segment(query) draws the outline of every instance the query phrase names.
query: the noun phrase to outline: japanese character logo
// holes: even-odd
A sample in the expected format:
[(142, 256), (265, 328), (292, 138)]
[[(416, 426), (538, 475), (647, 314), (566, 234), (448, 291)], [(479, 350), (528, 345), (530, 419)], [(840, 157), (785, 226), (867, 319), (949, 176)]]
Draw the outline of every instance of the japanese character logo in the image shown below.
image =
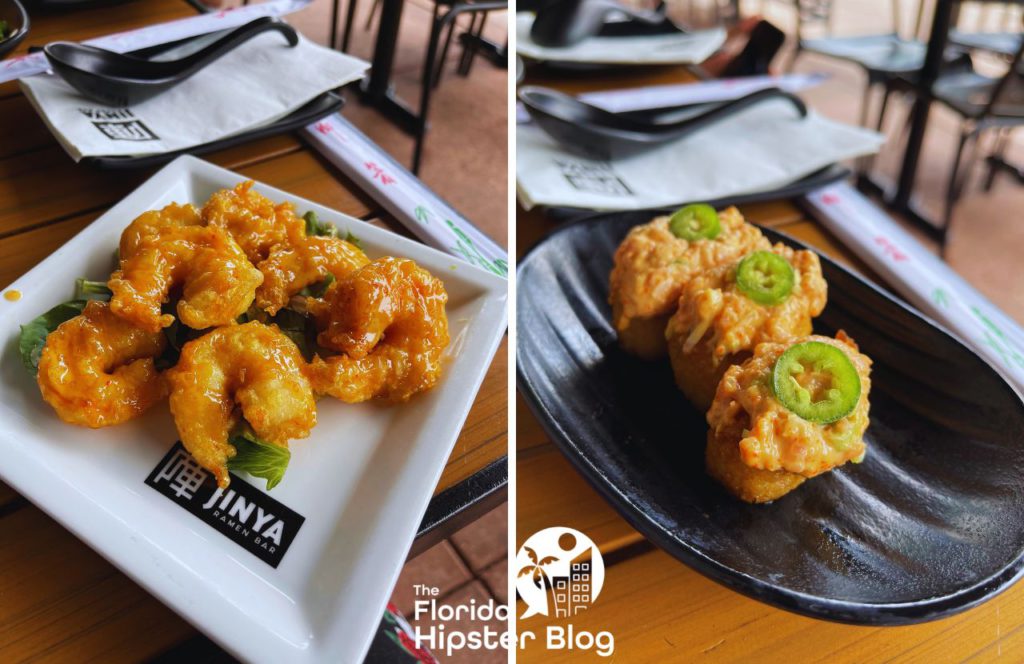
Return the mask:
[(196, 492), (211, 474), (202, 468), (194, 458), (183, 449), (176, 449), (157, 473), (154, 482), (159, 483), (163, 481), (168, 483), (171, 491), (180, 498), (193, 499)]

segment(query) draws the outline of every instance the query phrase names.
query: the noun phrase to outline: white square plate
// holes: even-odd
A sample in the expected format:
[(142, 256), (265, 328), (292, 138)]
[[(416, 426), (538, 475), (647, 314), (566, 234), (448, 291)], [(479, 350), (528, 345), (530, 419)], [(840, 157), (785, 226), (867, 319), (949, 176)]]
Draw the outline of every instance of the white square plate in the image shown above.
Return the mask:
[(215, 190), (233, 186), (246, 178), (187, 155), (171, 163), (11, 286), (24, 294), (19, 302), (0, 301), (0, 333), (6, 341), (0, 362), (0, 477), (238, 658), (264, 662), (358, 662), (364, 657), (438, 479), (506, 326), (507, 282), (422, 245), (261, 183), (254, 188), (275, 201), (293, 201), (299, 214), (314, 209), (319, 217), (359, 236), (370, 256), (393, 255), (411, 258), (443, 280), (449, 293), (448, 313), (453, 340), (446, 372), (437, 388), (400, 406), (348, 405), (327, 397), (319, 401), (318, 424), (307, 440), (292, 441), (292, 459), (285, 479), (269, 495), (306, 518), (277, 568), (271, 566), (144, 482), (178, 439), (174, 423), (165, 404), (122, 426), (93, 430), (63, 424), (41, 398), (36, 384), (23, 368), (17, 348), (19, 326), (73, 295), (74, 278), (83, 276), (106, 281), (121, 231), (137, 214), (174, 202), (202, 204)]

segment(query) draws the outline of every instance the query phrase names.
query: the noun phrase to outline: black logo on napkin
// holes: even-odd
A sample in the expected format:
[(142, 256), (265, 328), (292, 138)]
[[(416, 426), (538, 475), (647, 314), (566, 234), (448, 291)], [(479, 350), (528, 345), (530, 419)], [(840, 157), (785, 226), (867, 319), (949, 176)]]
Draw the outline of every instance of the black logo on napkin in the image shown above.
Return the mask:
[(137, 119), (129, 109), (114, 109), (81, 108), (77, 109), (87, 117), (96, 128), (108, 138), (112, 140), (143, 141), (159, 140), (158, 136), (141, 121)]
[(147, 478), (146, 483), (271, 566), (276, 569), (306, 519), (260, 490), (232, 474), (230, 486), (226, 491), (217, 488), (213, 475), (200, 466), (178, 441)]
[(562, 158), (558, 158), (553, 161), (559, 168), (568, 183), (578, 191), (593, 193), (628, 197), (634, 194), (608, 162), (584, 162)]

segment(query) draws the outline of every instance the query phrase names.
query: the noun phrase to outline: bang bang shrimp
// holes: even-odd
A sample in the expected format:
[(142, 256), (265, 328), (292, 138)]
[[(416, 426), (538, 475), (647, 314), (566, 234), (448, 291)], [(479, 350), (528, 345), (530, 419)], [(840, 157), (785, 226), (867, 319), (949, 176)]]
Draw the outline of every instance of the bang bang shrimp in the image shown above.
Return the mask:
[(265, 278), (256, 295), (256, 305), (272, 315), (287, 305), (290, 297), (305, 287), (325, 279), (329, 275), (340, 280), (367, 264), (369, 260), (362, 250), (348, 241), (331, 237), (308, 236), (293, 246), (281, 245), (272, 250), (267, 259), (258, 264), (258, 268)]
[(230, 432), (243, 416), (257, 435), (268, 442), (286, 447), (290, 439), (307, 437), (316, 422), (316, 407), (312, 387), (304, 372), (303, 358), (295, 344), (275, 326), (254, 322), (219, 328), (185, 345), (177, 365), (166, 373), (171, 388), (170, 405), (183, 445), (202, 466), (214, 473), (221, 488), (227, 487), (229, 480), (227, 461), (237, 453), (229, 441)]
[(214, 193), (203, 207), (201, 215), (206, 224), (223, 229), (233, 237), (254, 265), (268, 257), (274, 247), (281, 244), (295, 244), (305, 235), (305, 222), (297, 216), (291, 203), (276, 204), (252, 189), (253, 181), (246, 181), (231, 189), (220, 190)]
[(377, 398), (394, 402), (405, 401), (415, 394), (433, 387), (439, 379), (442, 368), (441, 356), (449, 341), (448, 323), (445, 308), (448, 297), (442, 282), (410, 260), (383, 257), (368, 264), (331, 286), (322, 302), (316, 304), (312, 311), (322, 331), (318, 337), (320, 345), (342, 353), (325, 359), (315, 357), (309, 369), (316, 390), (351, 403)]
[(106, 302), (90, 301), (80, 315), (66, 321), (48, 335), (39, 362), (37, 380), (43, 399), (52, 406), (61, 419), (72, 424), (96, 428), (118, 424), (134, 418), (162, 399), (166, 394), (165, 384), (154, 363), (154, 358), (163, 352), (166, 342), (163, 333), (142, 330), (114, 314)]
[(119, 257), (122, 261), (136, 254), (145, 239), (154, 236), (158, 236), (170, 230), (188, 226), (199, 226), (203, 224), (202, 220), (196, 208), (190, 204), (180, 205), (176, 203), (172, 203), (159, 210), (153, 210), (145, 212), (135, 219), (122, 233), (119, 245)]
[(160, 312), (162, 304), (168, 301), (173, 287), (182, 286), (182, 296), (177, 306), (177, 315), (186, 326), (197, 329), (229, 324), (248, 309), (263, 278), (232, 238), (220, 229), (209, 227), (181, 227), (144, 239), (134, 255), (122, 260), (120, 268), (112, 274), (108, 285), (112, 292), (111, 308), (116, 314), (149, 331), (156, 331), (173, 323), (174, 316)]

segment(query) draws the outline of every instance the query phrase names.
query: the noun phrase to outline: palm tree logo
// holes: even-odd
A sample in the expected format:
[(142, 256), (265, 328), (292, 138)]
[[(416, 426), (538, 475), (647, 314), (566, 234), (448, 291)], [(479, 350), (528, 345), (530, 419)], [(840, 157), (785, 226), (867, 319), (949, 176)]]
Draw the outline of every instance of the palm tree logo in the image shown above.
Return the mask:
[(525, 619), (537, 614), (549, 615), (552, 610), (557, 618), (560, 613), (571, 615), (587, 608), (597, 597), (603, 587), (605, 567), (600, 552), (591, 539), (581, 532), (564, 526), (544, 528), (528, 537), (517, 552), (515, 565), (516, 573), (515, 584), (518, 595), (527, 608), (520, 618)]
[(548, 556), (539, 559), (535, 551), (527, 545), (522, 548), (526, 553), (531, 563), (524, 566), (518, 571), (517, 578), (521, 578), (531, 574), (534, 585), (544, 593), (545, 603), (544, 609), (541, 613), (547, 614), (547, 593), (548, 589), (552, 588), (551, 581), (547, 574), (545, 567), (553, 563), (558, 562), (558, 558), (554, 556)]

